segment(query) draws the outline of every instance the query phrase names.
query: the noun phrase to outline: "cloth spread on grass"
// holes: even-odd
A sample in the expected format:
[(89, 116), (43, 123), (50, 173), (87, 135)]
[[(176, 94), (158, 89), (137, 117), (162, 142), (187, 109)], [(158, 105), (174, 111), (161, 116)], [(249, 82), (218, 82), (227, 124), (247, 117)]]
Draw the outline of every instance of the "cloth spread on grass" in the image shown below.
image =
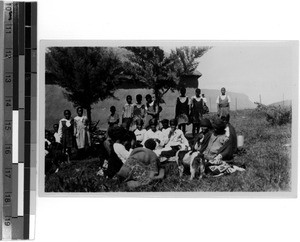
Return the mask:
[(210, 173), (215, 176), (219, 176), (227, 174), (231, 174), (237, 171), (245, 171), (245, 169), (237, 166), (235, 165), (230, 165), (226, 162), (222, 160), (215, 159), (213, 160), (207, 160), (206, 163), (206, 170), (209, 174)]

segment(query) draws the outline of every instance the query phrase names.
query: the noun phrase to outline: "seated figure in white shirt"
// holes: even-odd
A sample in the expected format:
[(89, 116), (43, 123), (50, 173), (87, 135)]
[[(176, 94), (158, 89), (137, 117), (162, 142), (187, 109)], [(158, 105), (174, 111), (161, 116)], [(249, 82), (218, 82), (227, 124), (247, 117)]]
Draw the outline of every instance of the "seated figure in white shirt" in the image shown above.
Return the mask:
[(58, 132), (59, 126), (58, 124), (55, 124), (53, 125), (54, 133), (55, 142), (60, 143), (60, 137)]
[(163, 140), (162, 132), (161, 131), (157, 129), (157, 124), (158, 124), (156, 119), (154, 118), (149, 121), (150, 129), (146, 131), (145, 136), (144, 134), (144, 138), (142, 142), (143, 147), (146, 141), (146, 140), (150, 139), (154, 139), (157, 144), (157, 147), (160, 148), (164, 145)]
[(169, 126), (169, 121), (168, 119), (164, 119), (161, 121), (162, 127), (161, 131), (162, 133), (163, 144), (162, 146), (166, 144), (167, 143), (169, 138), (169, 134), (171, 130), (171, 128)]
[(135, 129), (134, 133), (136, 137), (137, 146), (142, 146), (141, 143), (143, 142), (146, 131), (147, 130), (143, 128), (143, 125), (144, 123), (142, 119), (137, 119), (135, 123), (136, 125), (136, 131)]
[(188, 140), (186, 138), (181, 130), (177, 128), (177, 121), (176, 119), (172, 119), (171, 121), (170, 119), (170, 127), (171, 129), (168, 138), (168, 140), (164, 148), (162, 149), (161, 150), (160, 156), (165, 157), (171, 157), (175, 156), (176, 152), (179, 150), (189, 150), (190, 148)]

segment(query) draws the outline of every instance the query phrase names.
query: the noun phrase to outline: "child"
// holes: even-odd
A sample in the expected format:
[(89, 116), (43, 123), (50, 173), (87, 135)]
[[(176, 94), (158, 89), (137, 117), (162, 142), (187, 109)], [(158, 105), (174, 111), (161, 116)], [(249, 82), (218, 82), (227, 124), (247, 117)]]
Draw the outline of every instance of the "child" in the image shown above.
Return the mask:
[(118, 125), (119, 123), (119, 116), (116, 112), (116, 110), (115, 106), (111, 106), (110, 109), (111, 114), (109, 115), (108, 120), (109, 127), (113, 127)]
[(185, 135), (186, 129), (186, 125), (189, 122), (188, 117), (190, 110), (190, 102), (188, 97), (186, 97), (186, 88), (184, 87), (183, 86), (180, 90), (180, 92), (181, 96), (177, 98), (176, 106), (175, 111), (175, 118), (177, 119), (178, 123), (178, 128), (182, 130)]
[(193, 137), (197, 134), (199, 133), (200, 123), (201, 118), (202, 120), (203, 110), (203, 105), (204, 101), (201, 95), (201, 91), (198, 87), (195, 91), (195, 96), (192, 97), (191, 104), (191, 120), (193, 124), (192, 131)]
[(65, 109), (64, 114), (65, 117), (60, 120), (59, 123), (59, 127), (58, 132), (60, 139), (60, 143), (61, 143), (63, 147), (63, 151), (66, 155), (68, 164), (70, 161), (70, 159), (71, 151), (74, 146), (74, 121), (71, 117), (71, 113), (70, 110), (66, 110)]
[(143, 139), (142, 143), (143, 147), (145, 143), (148, 139), (154, 139), (158, 144), (161, 148), (163, 145), (163, 141), (162, 132), (159, 130), (157, 130), (157, 120), (153, 118), (149, 122), (150, 129), (146, 131), (145, 136), (144, 134), (144, 139)]
[(169, 121), (168, 119), (164, 119), (161, 121), (162, 125), (162, 130), (161, 128), (162, 136), (162, 143), (165, 144), (168, 142), (168, 138), (171, 128), (169, 126)]
[(171, 121), (170, 119), (170, 127), (171, 129), (168, 137), (168, 141), (165, 146), (161, 151), (162, 151), (161, 154), (162, 157), (170, 157), (175, 156), (176, 152), (179, 150), (189, 150), (189, 143), (188, 141), (181, 130), (177, 128), (177, 121), (176, 119), (172, 119)]
[(60, 138), (58, 133), (59, 125), (58, 124), (54, 124), (53, 126), (54, 134), (55, 142), (60, 143)]
[(127, 103), (125, 104), (123, 108), (122, 119), (122, 123), (126, 123), (126, 129), (129, 130), (129, 128), (132, 122), (133, 118), (133, 111), (134, 105), (132, 103), (132, 96), (130, 95), (129, 94), (126, 98)]
[(140, 94), (136, 95), (136, 104), (134, 105), (133, 112), (133, 122), (134, 122), (139, 119), (143, 120), (145, 117), (146, 111), (145, 106), (146, 105), (142, 104), (142, 96), (143, 95)]
[(83, 109), (82, 107), (78, 107), (77, 110), (78, 117), (77, 115), (74, 119), (74, 134), (76, 138), (76, 140), (78, 151), (78, 155), (82, 158), (84, 150), (88, 148), (91, 144), (89, 129), (89, 122), (86, 116), (83, 116)]
[(225, 115), (229, 114), (230, 108), (230, 104), (231, 100), (229, 96), (227, 95), (226, 94), (226, 90), (223, 86), (221, 89), (221, 95), (219, 95), (216, 101), (217, 105), (217, 109), (218, 111), (217, 113), (219, 117), (223, 116), (227, 116)]
[(146, 113), (145, 124), (145, 128), (148, 129), (149, 127), (149, 123), (151, 119), (155, 119), (158, 120), (159, 116), (159, 114), (161, 110), (158, 106), (156, 102), (152, 100), (152, 96), (149, 94), (147, 94), (146, 97)]
[(137, 146), (142, 146), (141, 144), (144, 138), (144, 136), (146, 132), (145, 128), (144, 130), (143, 127), (143, 120), (141, 119), (137, 119), (136, 121), (136, 125), (137, 129), (134, 131), (135, 137), (136, 135)]

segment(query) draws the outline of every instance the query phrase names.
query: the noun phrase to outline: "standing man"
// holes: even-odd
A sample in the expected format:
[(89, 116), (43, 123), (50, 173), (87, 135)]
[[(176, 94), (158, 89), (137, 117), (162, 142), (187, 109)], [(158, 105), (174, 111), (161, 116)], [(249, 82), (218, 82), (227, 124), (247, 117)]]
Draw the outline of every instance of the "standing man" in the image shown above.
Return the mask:
[(227, 95), (226, 94), (226, 90), (223, 86), (221, 89), (221, 95), (219, 95), (216, 101), (217, 105), (217, 113), (219, 117), (223, 116), (227, 116), (228, 113), (229, 115), (230, 107), (230, 103), (231, 101), (229, 96)]

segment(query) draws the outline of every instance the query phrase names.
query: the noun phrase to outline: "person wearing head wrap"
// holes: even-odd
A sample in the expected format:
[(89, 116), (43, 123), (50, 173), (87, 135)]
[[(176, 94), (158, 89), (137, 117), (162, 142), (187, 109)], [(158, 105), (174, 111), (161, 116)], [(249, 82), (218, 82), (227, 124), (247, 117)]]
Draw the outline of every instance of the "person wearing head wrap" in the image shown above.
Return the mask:
[(202, 143), (205, 143), (210, 137), (212, 133), (212, 125), (209, 119), (205, 118), (200, 120), (200, 133), (197, 135), (196, 136), (193, 143), (193, 148), (196, 150), (200, 150)]
[(157, 129), (157, 124), (158, 124), (157, 120), (153, 118), (149, 122), (149, 126), (150, 126), (149, 130), (147, 130), (144, 136), (144, 138), (141, 144), (144, 146), (145, 142), (149, 139), (153, 139), (157, 142), (158, 146), (162, 147), (163, 145), (163, 140), (162, 133), (161, 131)]
[(232, 164), (228, 164), (227, 161), (233, 158), (232, 142), (226, 134), (226, 130), (227, 124), (222, 119), (218, 118), (212, 123), (213, 131), (210, 136), (202, 145), (200, 151), (201, 155), (204, 159), (206, 163), (206, 171), (210, 173), (215, 176), (219, 176), (225, 174), (230, 174), (236, 171), (244, 171), (244, 169)]
[(213, 131), (213, 132), (209, 134), (206, 138), (205, 142), (203, 141), (201, 145), (200, 152), (204, 155), (205, 159), (209, 160), (213, 160), (217, 157), (218, 160), (222, 159), (222, 156), (219, 151), (221, 150), (223, 145), (225, 144), (228, 139), (228, 137), (226, 137), (225, 132), (226, 124), (219, 118), (218, 118), (212, 123)]

